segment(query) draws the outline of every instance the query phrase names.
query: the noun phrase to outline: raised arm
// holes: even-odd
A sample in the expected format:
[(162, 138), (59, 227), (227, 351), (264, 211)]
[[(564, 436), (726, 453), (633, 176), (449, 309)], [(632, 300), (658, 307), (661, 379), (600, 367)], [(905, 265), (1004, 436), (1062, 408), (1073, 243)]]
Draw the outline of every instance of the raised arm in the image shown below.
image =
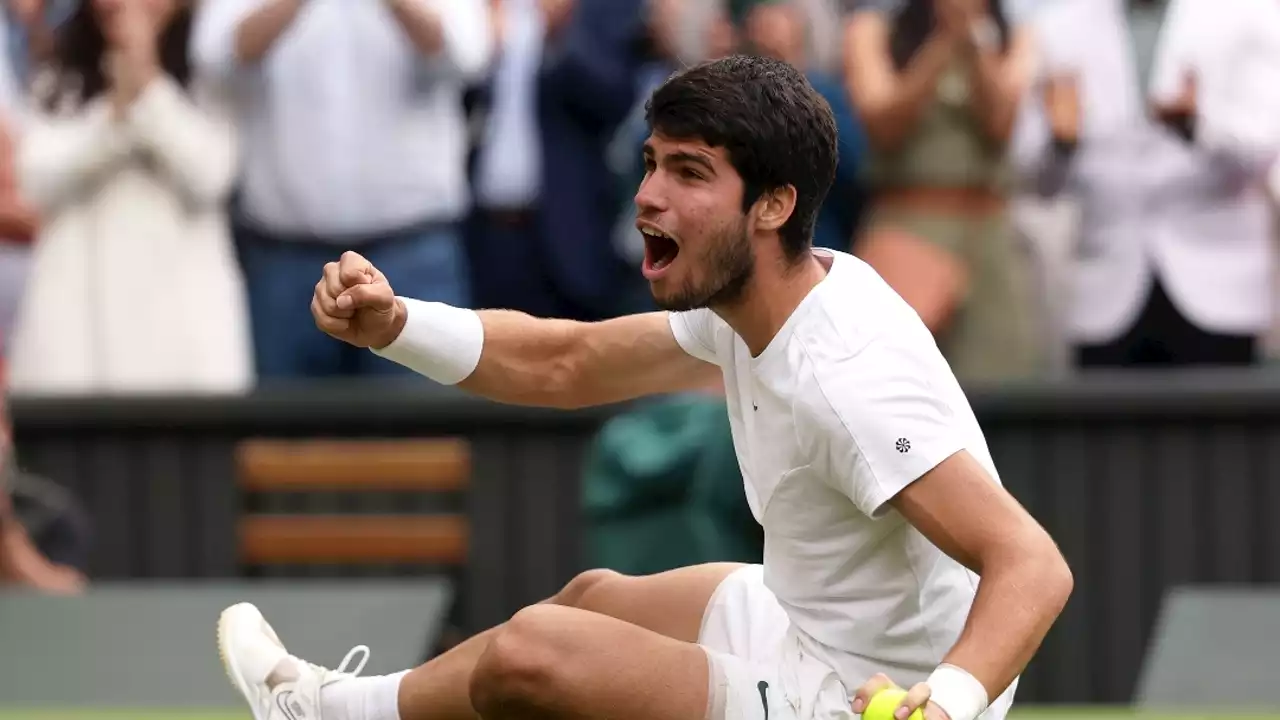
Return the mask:
[(55, 215), (66, 203), (75, 201), (86, 189), (95, 187), (123, 164), (134, 148), (133, 138), (113, 119), (109, 107), (98, 105), (76, 115), (56, 118), (32, 116), (23, 126), (17, 139), (15, 169), (18, 185), (23, 196), (43, 215)]
[(987, 17), (978, 21), (972, 42), (967, 45), (973, 58), (974, 100), (971, 106), (987, 138), (998, 145), (1005, 145), (1011, 137), (1019, 106), (1031, 83), (1033, 73), (1034, 51), (1033, 35), (1029, 29), (1019, 28), (1012, 31), (1008, 47), (1001, 50), (993, 21)]
[(442, 384), (455, 384), (472, 393), (507, 404), (570, 408), (609, 404), (643, 396), (706, 387), (720, 372), (715, 366), (691, 356), (676, 339), (668, 313), (641, 314), (595, 323), (536, 318), (515, 311), (495, 310), (475, 311), (396, 297), (384, 275), (359, 254), (348, 252), (337, 262), (326, 266), (311, 306), (318, 328), (341, 340), (375, 352)]
[(205, 74), (224, 80), (232, 76), (238, 68), (255, 65), (261, 61), (290, 26), (301, 11), (306, 0), (205, 0), (197, 5), (191, 41), (191, 53), (194, 64)]
[(567, 408), (603, 405), (646, 396), (705, 387), (719, 371), (716, 367), (688, 355), (675, 340), (667, 312), (658, 312), (627, 316), (595, 323), (536, 318), (516, 311), (488, 310), (477, 312), (400, 299), (396, 312), (406, 318), (404, 332), (378, 353), (416, 370), (419, 364), (430, 365), (432, 356), (454, 349), (440, 347), (442, 337), (433, 321), (442, 313), (462, 313), (478, 317), (482, 333), (482, 349), (473, 372), (457, 385), (467, 391), (502, 403)]
[(879, 11), (863, 10), (853, 13), (845, 27), (844, 56), (849, 93), (872, 143), (881, 150), (891, 151), (897, 148), (914, 129), (925, 109), (933, 100), (939, 80), (950, 63), (960, 42), (960, 35), (939, 26), (901, 71), (895, 70), (890, 49), (891, 26), (889, 18)]
[(162, 75), (153, 79), (126, 112), (125, 122), (143, 148), (193, 206), (202, 209), (222, 206), (234, 183), (238, 156), (235, 129), (224, 100), (220, 100), (210, 86), (196, 83), (189, 96), (171, 78)]

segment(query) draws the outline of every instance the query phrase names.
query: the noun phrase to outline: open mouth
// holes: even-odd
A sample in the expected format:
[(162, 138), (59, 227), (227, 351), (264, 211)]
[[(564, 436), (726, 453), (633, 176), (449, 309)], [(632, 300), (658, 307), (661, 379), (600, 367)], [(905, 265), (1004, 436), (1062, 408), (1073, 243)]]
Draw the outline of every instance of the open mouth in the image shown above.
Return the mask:
[(644, 274), (649, 279), (654, 279), (662, 274), (672, 263), (679, 252), (679, 245), (673, 238), (660, 230), (649, 227), (640, 228), (645, 244)]

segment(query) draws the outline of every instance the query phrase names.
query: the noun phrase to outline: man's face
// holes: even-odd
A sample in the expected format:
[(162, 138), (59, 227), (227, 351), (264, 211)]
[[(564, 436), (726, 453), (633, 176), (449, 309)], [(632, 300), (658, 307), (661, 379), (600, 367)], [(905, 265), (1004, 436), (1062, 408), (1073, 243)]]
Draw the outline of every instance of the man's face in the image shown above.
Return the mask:
[(751, 278), (755, 263), (747, 217), (742, 210), (744, 184), (722, 149), (713, 148), (700, 141), (670, 139), (654, 133), (644, 145), (646, 173), (635, 198), (637, 209), (637, 227), (644, 236), (646, 250), (643, 271), (656, 303), (665, 310), (681, 311), (736, 301)]

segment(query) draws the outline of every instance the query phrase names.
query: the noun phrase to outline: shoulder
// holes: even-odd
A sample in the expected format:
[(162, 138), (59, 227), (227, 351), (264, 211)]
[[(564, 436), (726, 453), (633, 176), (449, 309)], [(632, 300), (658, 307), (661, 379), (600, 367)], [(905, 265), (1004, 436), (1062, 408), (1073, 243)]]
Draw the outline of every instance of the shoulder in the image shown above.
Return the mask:
[(689, 355), (713, 364), (721, 364), (719, 356), (721, 344), (721, 335), (733, 332), (724, 321), (713, 312), (707, 309), (696, 309), (691, 311), (668, 313), (668, 320), (672, 332), (677, 342)]
[(821, 306), (803, 333), (808, 365), (804, 402), (812, 419), (824, 418), (828, 428), (855, 437), (888, 419), (904, 424), (915, 417), (927, 416), (937, 422), (949, 417), (959, 389), (952, 372), (931, 334), (915, 312), (869, 266), (854, 257), (836, 253), (831, 286), (824, 293)]
[(964, 396), (936, 346), (928, 347), (907, 335), (883, 334), (872, 339), (841, 363), (815, 363), (804, 421), (797, 423), (810, 446), (824, 462), (823, 470), (831, 485), (846, 494), (867, 516), (878, 517), (889, 499), (948, 457), (965, 448), (972, 439)]

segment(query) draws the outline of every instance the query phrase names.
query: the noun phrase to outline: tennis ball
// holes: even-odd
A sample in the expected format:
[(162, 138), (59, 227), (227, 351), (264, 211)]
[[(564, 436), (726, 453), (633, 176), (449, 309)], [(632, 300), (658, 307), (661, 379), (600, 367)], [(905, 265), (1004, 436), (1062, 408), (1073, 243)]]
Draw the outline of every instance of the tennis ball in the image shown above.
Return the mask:
[[(895, 688), (882, 690), (874, 695), (868, 703), (861, 716), (865, 720), (894, 720), (894, 713), (907, 696), (907, 691)], [(924, 720), (923, 710), (918, 709), (908, 716), (908, 720)]]

